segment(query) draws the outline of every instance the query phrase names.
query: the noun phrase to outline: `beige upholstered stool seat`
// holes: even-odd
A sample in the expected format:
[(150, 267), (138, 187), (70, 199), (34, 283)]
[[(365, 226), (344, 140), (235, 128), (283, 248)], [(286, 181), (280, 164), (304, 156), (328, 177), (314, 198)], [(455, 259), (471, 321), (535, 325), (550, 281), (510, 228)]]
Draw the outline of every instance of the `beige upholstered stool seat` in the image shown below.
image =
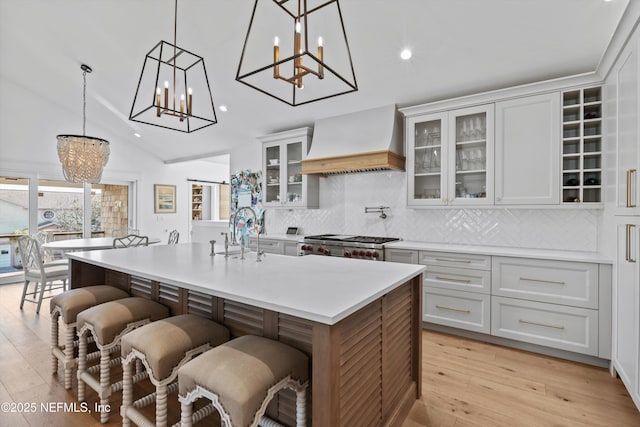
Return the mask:
[[(111, 353), (120, 352), (120, 339), (127, 333), (143, 325), (168, 317), (170, 313), (166, 306), (144, 298), (136, 297), (131, 297), (97, 305), (79, 313), (77, 317), (77, 325), (79, 340), (78, 373), (78, 400), (85, 401), (85, 384), (89, 386), (99, 393), (101, 408), (101, 423), (107, 423), (109, 416), (109, 404), (111, 392), (118, 391), (122, 388), (122, 380), (111, 383), (110, 374), (110, 367), (120, 364), (120, 357), (111, 360)], [(100, 361), (99, 366), (87, 369), (87, 337), (91, 334), (100, 353)], [(99, 381), (91, 375), (99, 369)]]
[[(72, 371), (77, 359), (74, 358), (74, 343), (76, 339), (76, 324), (77, 316), (81, 311), (99, 304), (106, 302), (129, 297), (128, 293), (115, 287), (103, 285), (97, 285), (69, 290), (55, 296), (50, 300), (51, 324), (51, 348), (53, 373), (57, 372), (59, 360), (63, 362), (64, 370), (64, 379), (65, 389), (70, 389), (72, 381)], [(65, 340), (64, 345), (60, 346), (59, 337), (59, 322), (60, 318), (65, 326)]]
[(126, 291), (112, 286), (104, 285), (91, 286), (73, 289), (54, 296), (50, 302), (50, 311), (53, 312), (58, 309), (64, 323), (69, 324), (76, 323), (77, 315), (82, 311), (99, 304), (119, 299), (127, 298), (130, 296)]
[(154, 424), (137, 410), (152, 403), (154, 399), (150, 394), (133, 403), (132, 396), (133, 379), (132, 370), (132, 363), (136, 358), (142, 360), (151, 381), (156, 387), (155, 399), (156, 403), (156, 426), (165, 426), (167, 421), (167, 394), (177, 391), (177, 382), (178, 368), (200, 354), (229, 340), (230, 334), (227, 328), (208, 319), (190, 314), (185, 314), (150, 323), (124, 335), (121, 344), (121, 352), (123, 363), (123, 403), (121, 410), (124, 426), (128, 426), (132, 420), (138, 425), (149, 425)]
[(150, 321), (160, 320), (169, 316), (169, 311), (167, 307), (154, 301), (139, 297), (131, 297), (115, 301), (111, 301), (85, 310), (78, 315), (78, 330), (82, 329), (86, 325), (92, 327), (94, 332), (94, 337), (97, 343), (103, 346), (113, 342), (118, 336), (122, 334), (127, 325), (147, 319)]
[(304, 426), (306, 421), (306, 388), (308, 380), (309, 360), (304, 353), (280, 342), (257, 336), (247, 335), (235, 339), (208, 351), (178, 370), (180, 400), (182, 404), (182, 426), (191, 426), (191, 404), (199, 397), (208, 397), (220, 413), (224, 426), (257, 426), (270, 399), (282, 388), (293, 388), (297, 394), (297, 426)]

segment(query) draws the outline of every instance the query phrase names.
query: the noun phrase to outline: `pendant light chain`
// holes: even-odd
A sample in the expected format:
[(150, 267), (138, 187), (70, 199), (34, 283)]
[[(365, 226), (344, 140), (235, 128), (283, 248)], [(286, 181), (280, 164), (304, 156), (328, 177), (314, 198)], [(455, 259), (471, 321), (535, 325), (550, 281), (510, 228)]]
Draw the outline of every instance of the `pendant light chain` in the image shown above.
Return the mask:
[(84, 136), (86, 135), (85, 131), (86, 123), (86, 77), (87, 71), (83, 71), (83, 125), (82, 127), (83, 131), (82, 135)]
[(176, 111), (176, 71), (177, 49), (177, 8), (178, 0), (175, 0), (174, 17), (174, 41), (173, 45), (174, 49), (173, 60), (173, 110)]

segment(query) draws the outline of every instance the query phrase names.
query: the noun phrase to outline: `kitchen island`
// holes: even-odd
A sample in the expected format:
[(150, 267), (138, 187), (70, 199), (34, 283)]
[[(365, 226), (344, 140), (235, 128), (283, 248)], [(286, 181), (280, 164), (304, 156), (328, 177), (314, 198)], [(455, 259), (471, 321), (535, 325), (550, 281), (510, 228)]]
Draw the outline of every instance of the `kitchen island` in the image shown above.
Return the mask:
[[(170, 307), (173, 315), (188, 313), (203, 315), (227, 326), (234, 337), (247, 334), (260, 335), (289, 344), (305, 352), (311, 359), (311, 389), (309, 419), (313, 426), (400, 425), (421, 392), (421, 287), (423, 266), (315, 256), (294, 257), (270, 255), (257, 263), (255, 252), (248, 252), (244, 261), (237, 255), (226, 258), (222, 255), (210, 256), (210, 245), (198, 243), (74, 253), (69, 254), (72, 288), (104, 283), (127, 290), (132, 295), (150, 298)], [(276, 404), (271, 405), (269, 415), (291, 425), (295, 424), (295, 396), (288, 391), (279, 393)]]

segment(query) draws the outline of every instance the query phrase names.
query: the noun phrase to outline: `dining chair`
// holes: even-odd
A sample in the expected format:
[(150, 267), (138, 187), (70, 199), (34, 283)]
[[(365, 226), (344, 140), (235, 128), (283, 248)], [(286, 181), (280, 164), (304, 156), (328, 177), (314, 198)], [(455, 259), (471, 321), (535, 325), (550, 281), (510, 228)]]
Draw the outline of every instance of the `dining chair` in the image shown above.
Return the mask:
[(31, 235), (32, 238), (38, 241), (41, 249), (41, 253), (42, 261), (47, 265), (67, 265), (68, 261), (60, 251), (56, 251), (56, 254), (55, 254), (48, 250), (44, 249), (43, 244), (50, 242), (50, 234), (45, 231), (41, 230)]
[[(19, 254), (21, 258), (24, 274), (24, 285), (19, 309), (23, 309), (24, 301), (36, 303), (37, 305), (36, 313), (39, 313), (43, 298), (50, 298), (54, 295), (44, 297), (45, 290), (52, 291), (58, 289), (66, 290), (68, 277), (68, 264), (48, 264), (43, 262), (42, 255), (42, 248), (37, 240), (29, 236), (23, 236), (18, 239)], [(32, 281), (35, 285), (33, 290), (29, 291), (29, 285)], [(55, 282), (62, 282), (62, 285), (54, 285)]]
[(130, 234), (123, 237), (118, 238), (114, 238), (113, 243), (113, 248), (121, 248), (141, 246), (148, 246), (148, 236), (142, 236), (134, 234)]
[(179, 237), (179, 232), (175, 229), (170, 232), (168, 240), (168, 245), (174, 245), (178, 243)]

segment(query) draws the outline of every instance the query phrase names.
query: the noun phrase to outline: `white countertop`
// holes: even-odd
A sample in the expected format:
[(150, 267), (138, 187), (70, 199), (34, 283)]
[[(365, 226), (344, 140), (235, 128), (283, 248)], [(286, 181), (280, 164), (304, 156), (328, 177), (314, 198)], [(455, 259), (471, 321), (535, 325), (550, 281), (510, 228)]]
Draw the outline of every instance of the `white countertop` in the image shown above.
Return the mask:
[[(284, 233), (280, 234), (261, 234), (259, 239), (270, 239), (291, 242), (302, 242), (305, 236), (300, 234), (296, 235), (288, 235)], [(257, 235), (249, 235), (250, 240), (257, 239)]]
[(425, 267), (418, 265), (369, 261), (336, 257), (306, 256), (297, 257), (269, 254), (259, 264), (255, 259), (255, 252), (247, 252), (245, 261), (240, 260), (238, 255), (225, 259), (224, 255), (210, 256), (210, 245), (202, 243), (185, 243), (176, 245), (161, 245), (110, 250), (70, 253), (69, 258), (138, 276), (291, 315), (330, 325), (334, 324), (424, 271)]
[(391, 243), (385, 244), (385, 249), (399, 249), (465, 253), (472, 254), (498, 256), (512, 257), (533, 258), (566, 261), (589, 262), (595, 263), (614, 264), (613, 258), (599, 252), (579, 251), (551, 250), (490, 246), (446, 244), (414, 241), (398, 241)]

